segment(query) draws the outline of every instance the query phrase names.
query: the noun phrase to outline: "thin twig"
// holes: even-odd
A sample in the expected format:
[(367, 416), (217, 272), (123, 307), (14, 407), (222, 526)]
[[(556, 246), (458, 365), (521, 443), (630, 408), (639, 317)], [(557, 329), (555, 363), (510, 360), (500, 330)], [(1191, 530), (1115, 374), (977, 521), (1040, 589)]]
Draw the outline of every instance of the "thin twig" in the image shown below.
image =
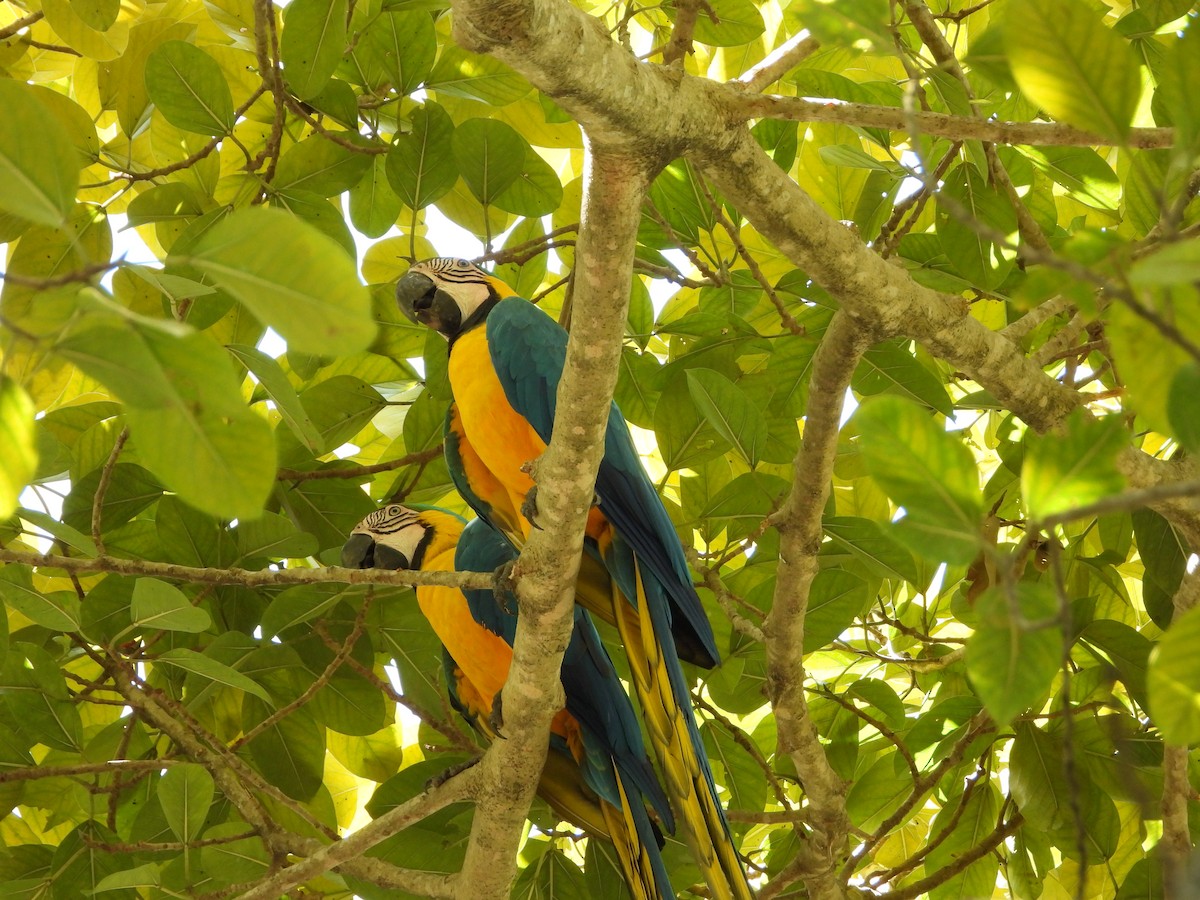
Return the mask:
[(44, 11), (38, 9), (37, 11), (16, 20), (1, 28), (0, 29), (0, 40), (4, 40), (16, 34), (20, 31), (36, 23), (44, 18)]
[(110, 485), (115, 466), (122, 450), (129, 436), (129, 428), (125, 426), (117, 436), (112, 449), (102, 469), (100, 478), (94, 495), (91, 516), (91, 530), (93, 542), (98, 556), (106, 556), (106, 551), (102, 537), (102, 512), (104, 498)]
[[(861, 127), (874, 127), (910, 133), (915, 125), (921, 133), (956, 140), (978, 140), (1006, 144), (1033, 146), (1109, 146), (1113, 139), (1058, 123), (995, 121), (927, 111), (916, 111), (910, 116), (901, 108), (830, 100), (824, 102), (774, 95), (748, 96), (741, 90), (727, 100), (728, 115), (739, 119), (772, 118), (811, 122), (829, 122)], [(1126, 144), (1139, 149), (1166, 149), (1174, 144), (1173, 128), (1146, 127), (1130, 129)]]
[(431, 585), (482, 589), (492, 589), (496, 583), (494, 573), (442, 572), (418, 572), (407, 570), (353, 569), (339, 567), (248, 570), (237, 568), (203, 568), (107, 556), (86, 559), (0, 548), (0, 561), (19, 563), (39, 568), (51, 568), (71, 572), (105, 572), (129, 575), (142, 575), (201, 584), (234, 585), (258, 588), (271, 586), (325, 583), (340, 583), (358, 585), (397, 586)]
[(395, 470), (411, 465), (429, 462), (442, 454), (443, 446), (440, 442), (437, 446), (413, 453), (397, 459), (370, 465), (362, 465), (339, 468), (326, 468), (315, 470), (300, 470), (284, 468), (277, 469), (276, 480), (298, 482), (327, 479), (355, 479)]
[(820, 48), (820, 42), (811, 35), (802, 33), (793, 36), (740, 76), (733, 84), (749, 92), (758, 93), (779, 80)]

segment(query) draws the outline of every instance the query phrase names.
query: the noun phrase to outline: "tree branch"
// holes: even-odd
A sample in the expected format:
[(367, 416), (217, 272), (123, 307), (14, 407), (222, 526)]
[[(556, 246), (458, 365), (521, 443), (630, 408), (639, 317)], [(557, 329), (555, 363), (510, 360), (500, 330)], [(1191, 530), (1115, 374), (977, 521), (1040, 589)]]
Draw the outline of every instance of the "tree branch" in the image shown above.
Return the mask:
[[(827, 122), (860, 127), (873, 127), (912, 134), (914, 130), (921, 134), (955, 140), (977, 140), (995, 143), (1032, 146), (1104, 146), (1112, 143), (1109, 138), (1055, 122), (1017, 122), (988, 120), (921, 110), (910, 112), (894, 107), (836, 101), (823, 102), (776, 95), (744, 96), (740, 90), (737, 96), (729, 98), (725, 104), (731, 117), (743, 120), (773, 118), (810, 122)], [(1173, 146), (1174, 129), (1158, 127), (1131, 128), (1128, 138), (1130, 146), (1140, 149), (1159, 149)]]
[(0, 29), (0, 40), (5, 40), (26, 28), (31, 26), (44, 18), (44, 12), (39, 10), (12, 22)]
[[(1180, 892), (1193, 848), (1189, 826), (1188, 803), (1193, 794), (1188, 772), (1189, 749), (1186, 745), (1168, 744), (1164, 747), (1162, 809), (1163, 833), (1160, 843), (1162, 856), (1164, 886), (1169, 898), (1185, 896)], [(1185, 575), (1173, 598), (1176, 621), (1183, 614), (1200, 603), (1200, 569)]]
[(818, 556), (822, 539), (822, 514), (831, 484), (841, 412), (851, 376), (869, 340), (844, 311), (835, 313), (814, 357), (809, 402), (802, 444), (795, 461), (793, 487), (775, 519), (781, 538), (778, 569), (772, 609), (762, 629), (766, 637), (767, 687), (777, 723), (779, 751), (790, 755), (807, 796), (815, 864), (805, 879), (811, 897), (841, 897), (835, 871), (849, 832), (844, 783), (829, 765), (809, 712), (804, 691), (803, 643), (809, 591), (819, 569)]
[(820, 43), (816, 38), (802, 33), (794, 36), (786, 41), (738, 78), (734, 85), (749, 92), (758, 93), (782, 78), (806, 58), (820, 48)]
[(350, 569), (338, 567), (252, 571), (238, 568), (204, 568), (106, 556), (85, 559), (0, 548), (0, 561), (25, 564), (38, 568), (52, 568), (74, 573), (107, 572), (128, 575), (141, 575), (194, 583), (251, 587), (286, 586), (320, 583), (364, 584), (386, 586), (432, 585), (489, 589), (495, 585), (495, 573), (387, 571), (378, 569)]
[[(479, 777), (478, 767), (472, 767), (390, 810), (340, 841), (319, 848), (302, 861), (288, 867), (261, 881), (240, 896), (239, 900), (273, 900), (295, 887), (330, 870), (357, 859), (379, 843), (426, 817), (449, 805), (469, 798), (478, 785)], [(433, 898), (450, 898), (454, 896), (453, 888), (458, 876), (402, 870), (377, 860), (362, 859), (361, 863), (386, 865), (389, 874), (376, 876), (379, 882)]]
[[(558, 672), (571, 629), (575, 585), (587, 517), (590, 511), (611, 400), (615, 388), (628, 305), (635, 243), (642, 200), (651, 177), (648, 167), (634, 154), (605, 145), (589, 135), (585, 171), (586, 187), (576, 259), (572, 325), (550, 444), (535, 466), (540, 529), (533, 532), (514, 568), (520, 610), (513, 659), (503, 697), (507, 740), (494, 743), (481, 761), (481, 783), (471, 837), (460, 877), (459, 898), (507, 898), (515, 870), (517, 844), (547, 749), (550, 719), (564, 704)], [(456, 7), (456, 31), (471, 26), (471, 6)], [(491, 7), (485, 21), (504, 21)]]

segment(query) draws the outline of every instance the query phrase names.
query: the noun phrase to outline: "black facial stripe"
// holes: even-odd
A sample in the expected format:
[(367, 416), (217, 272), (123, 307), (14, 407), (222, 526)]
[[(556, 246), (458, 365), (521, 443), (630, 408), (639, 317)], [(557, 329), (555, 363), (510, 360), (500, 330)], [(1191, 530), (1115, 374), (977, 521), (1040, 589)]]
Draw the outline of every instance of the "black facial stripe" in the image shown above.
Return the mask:
[(424, 559), (425, 554), (431, 542), (434, 535), (434, 528), (427, 528), (421, 540), (418, 544), (414, 551), (410, 568), (414, 570), (420, 570)]

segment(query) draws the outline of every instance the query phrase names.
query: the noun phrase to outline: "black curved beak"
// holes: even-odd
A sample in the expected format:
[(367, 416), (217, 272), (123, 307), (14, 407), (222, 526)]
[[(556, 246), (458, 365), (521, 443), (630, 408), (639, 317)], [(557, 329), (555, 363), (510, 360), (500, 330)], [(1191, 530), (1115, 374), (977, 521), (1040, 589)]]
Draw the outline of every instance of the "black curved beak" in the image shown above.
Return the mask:
[(351, 535), (343, 546), (341, 553), (341, 563), (343, 567), (359, 569), (372, 568), (375, 564), (375, 554), (376, 542), (369, 534), (360, 533)]
[(410, 271), (399, 280), (396, 289), (397, 302), (402, 313), (413, 322), (422, 321), (419, 317), (422, 312), (426, 313), (432, 308), (436, 289), (434, 282), (426, 276), (419, 273)]
[(401, 552), (389, 546), (378, 544), (369, 534), (359, 533), (350, 536), (343, 546), (341, 554), (342, 567), (360, 569), (377, 568), (387, 570), (406, 570), (412, 567), (407, 557)]
[(402, 313), (410, 320), (430, 327), (449, 338), (456, 334), (461, 324), (462, 313), (453, 297), (438, 288), (434, 281), (419, 272), (408, 271), (398, 282), (396, 290), (397, 303)]

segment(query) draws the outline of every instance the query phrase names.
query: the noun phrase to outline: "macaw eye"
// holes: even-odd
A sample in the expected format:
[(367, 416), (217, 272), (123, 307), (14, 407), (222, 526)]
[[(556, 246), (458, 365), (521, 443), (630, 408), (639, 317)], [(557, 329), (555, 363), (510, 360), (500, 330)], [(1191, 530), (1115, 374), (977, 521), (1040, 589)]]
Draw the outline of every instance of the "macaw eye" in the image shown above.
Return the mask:
[(399, 515), (403, 509), (398, 505), (389, 506), (387, 511), (389, 515)]
[(469, 268), (473, 268), (472, 264), (468, 259), (460, 258), (455, 261), (458, 266)]

